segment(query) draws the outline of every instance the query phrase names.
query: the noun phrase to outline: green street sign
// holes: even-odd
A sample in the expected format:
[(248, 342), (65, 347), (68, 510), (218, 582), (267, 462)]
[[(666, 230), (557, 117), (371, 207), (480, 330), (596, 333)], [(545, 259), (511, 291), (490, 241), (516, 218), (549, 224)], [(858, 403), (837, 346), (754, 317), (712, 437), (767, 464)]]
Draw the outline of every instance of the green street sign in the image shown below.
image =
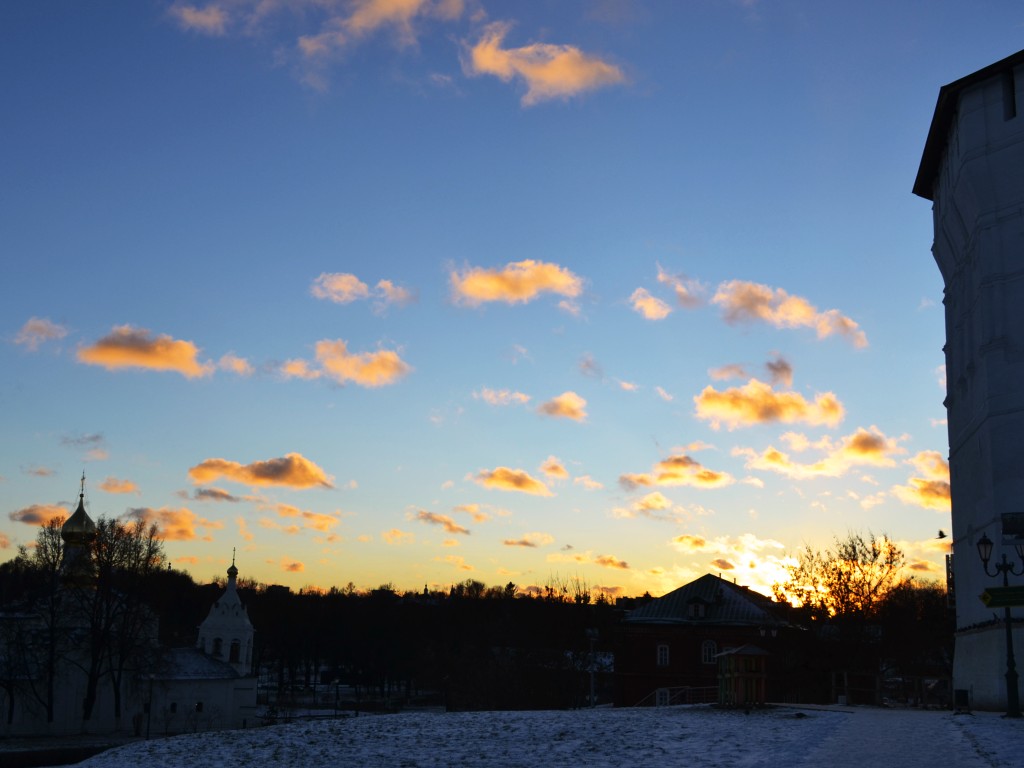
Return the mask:
[(986, 607), (992, 608), (1005, 607), (1024, 606), (1024, 587), (1015, 586), (1013, 587), (991, 587), (981, 594), (980, 598)]

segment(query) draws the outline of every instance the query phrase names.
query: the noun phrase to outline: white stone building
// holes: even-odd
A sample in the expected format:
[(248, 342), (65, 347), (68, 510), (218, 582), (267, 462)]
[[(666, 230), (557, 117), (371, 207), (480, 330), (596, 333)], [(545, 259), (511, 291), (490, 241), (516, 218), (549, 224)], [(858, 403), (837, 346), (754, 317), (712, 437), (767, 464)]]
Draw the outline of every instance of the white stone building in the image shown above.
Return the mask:
[[(955, 590), (957, 634), (952, 687), (968, 691), (973, 707), (995, 709), (1008, 705), (1006, 621), (1003, 608), (987, 607), (978, 597), (990, 587), (1002, 587), (1002, 577), (986, 575), (977, 545), (985, 537), (994, 543), (988, 573), (1004, 558), (1019, 574), (1024, 566), (1015, 545), (1024, 543), (1021, 521), (1024, 513), (1024, 55), (1024, 50), (941, 88), (913, 192), (933, 202), (934, 230), (933, 254), (944, 281), (946, 380), (953, 539), (952, 573)], [(1013, 646), (1024, 657), (1024, 608), (1012, 608)], [(1024, 584), (1024, 577), (1009, 576), (1009, 584)]]

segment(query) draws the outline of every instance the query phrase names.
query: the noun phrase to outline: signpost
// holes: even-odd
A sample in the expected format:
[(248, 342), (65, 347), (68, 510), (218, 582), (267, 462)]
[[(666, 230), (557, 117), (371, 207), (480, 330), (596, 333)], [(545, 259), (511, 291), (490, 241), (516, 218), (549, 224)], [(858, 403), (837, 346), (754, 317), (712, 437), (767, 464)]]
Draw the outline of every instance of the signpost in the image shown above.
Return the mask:
[(991, 608), (1024, 606), (1024, 587), (1018, 586), (1009, 586), (1005, 587), (989, 587), (979, 596), (985, 606)]

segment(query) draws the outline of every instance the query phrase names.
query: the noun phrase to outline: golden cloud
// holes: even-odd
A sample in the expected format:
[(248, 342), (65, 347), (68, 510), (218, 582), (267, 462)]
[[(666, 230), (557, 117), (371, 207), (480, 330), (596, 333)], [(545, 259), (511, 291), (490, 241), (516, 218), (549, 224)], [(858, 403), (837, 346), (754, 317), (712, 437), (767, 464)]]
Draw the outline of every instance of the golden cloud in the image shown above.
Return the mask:
[(626, 77), (619, 68), (594, 56), (586, 54), (574, 46), (537, 43), (518, 48), (502, 48), (503, 41), (510, 28), (509, 23), (495, 22), (485, 28), (480, 40), (468, 50), (463, 62), (463, 70), (470, 76), (491, 74), (506, 82), (518, 78), (525, 82), (528, 90), (520, 102), (526, 107), (551, 99), (566, 99), (585, 92), (624, 82)]
[(553, 455), (548, 457), (546, 461), (540, 466), (540, 471), (546, 476), (552, 478), (563, 479), (569, 477), (569, 473), (559, 459)]
[(627, 562), (610, 555), (598, 555), (593, 562), (599, 566), (610, 568), (627, 570), (631, 568)]
[(484, 387), (478, 392), (473, 393), (473, 398), (482, 400), (487, 404), (495, 406), (505, 406), (513, 404), (525, 404), (530, 400), (530, 396), (520, 392), (506, 389), (496, 390)]
[(951, 508), (949, 465), (941, 454), (935, 451), (923, 451), (907, 461), (924, 477), (909, 477), (907, 486), (893, 486), (892, 493), (904, 503), (942, 512), (949, 512)]
[(531, 548), (536, 548), (550, 544), (554, 541), (554, 537), (547, 533), (541, 532), (527, 532), (519, 539), (507, 539), (503, 541), (504, 546), (509, 546)]
[(301, 36), (298, 41), (299, 49), (305, 57), (312, 59), (327, 57), (354, 41), (383, 28), (389, 28), (394, 32), (397, 42), (403, 46), (413, 45), (417, 41), (413, 22), (419, 16), (434, 16), (444, 19), (453, 19), (462, 14), (463, 0), (443, 0), (433, 3), (428, 0), (359, 0), (350, 5), (351, 14), (332, 14), (323, 24), (319, 34)]
[(340, 520), (337, 516), (328, 514), (314, 512), (309, 510), (303, 510), (292, 505), (280, 503), (273, 506), (280, 517), (299, 517), (303, 518), (303, 527), (325, 533), (339, 524)]
[(398, 545), (412, 543), (415, 539), (414, 533), (404, 531), (394, 528), (381, 533), (381, 535), (385, 542), (392, 545)]
[(15, 344), (22, 345), (32, 351), (36, 351), (44, 342), (65, 338), (69, 332), (66, 328), (45, 318), (31, 317), (20, 329), (14, 340)]
[(33, 504), (27, 507), (9, 513), (9, 520), (37, 526), (46, 526), (52, 520), (62, 520), (68, 518), (68, 512), (64, 507), (57, 505)]
[(139, 368), (177, 372), (189, 378), (203, 377), (211, 374), (215, 368), (211, 362), (200, 363), (196, 360), (199, 350), (192, 342), (172, 339), (169, 335), (154, 336), (149, 330), (125, 325), (113, 327), (112, 332), (91, 346), (79, 348), (77, 358), (80, 362), (104, 367), (110, 370), (122, 368)]
[(645, 288), (638, 288), (630, 295), (630, 302), (633, 310), (642, 315), (645, 319), (652, 320), (661, 320), (667, 317), (672, 311), (668, 304), (661, 300), (653, 296)]
[(353, 274), (345, 273), (323, 273), (313, 281), (310, 291), (314, 297), (342, 304), (369, 297), (369, 287)]
[(734, 280), (720, 283), (712, 302), (722, 307), (726, 321), (730, 323), (745, 321), (762, 321), (779, 328), (809, 327), (814, 329), (819, 339), (837, 335), (847, 338), (858, 348), (866, 347), (868, 343), (865, 335), (856, 322), (834, 310), (821, 312), (804, 298), (790, 295), (784, 289), (776, 289), (757, 283)]
[(241, 483), (260, 486), (282, 486), (294, 488), (307, 488), (317, 486), (331, 488), (333, 478), (329, 478), (319, 466), (297, 453), (289, 453), (284, 457), (254, 462), (247, 465), (219, 458), (207, 459), (187, 471), (195, 484), (211, 483), (221, 477)]
[(579, 296), (582, 291), (582, 280), (566, 268), (554, 264), (531, 260), (510, 263), (501, 269), (470, 268), (461, 273), (454, 271), (450, 273), (450, 282), (455, 300), (475, 307), (485, 302), (502, 301), (510, 304), (525, 303), (531, 301), (543, 293), (553, 293), (571, 298)]
[(404, 287), (396, 285), (393, 281), (381, 279), (376, 286), (376, 292), (377, 298), (375, 302), (375, 307), (378, 312), (382, 312), (392, 305), (404, 306), (412, 302), (415, 298), (413, 293)]
[(466, 528), (458, 524), (449, 516), (438, 514), (423, 510), (419, 510), (416, 515), (415, 519), (429, 524), (442, 526), (447, 533), (454, 534), (470, 535), (471, 532)]
[(622, 474), (619, 479), (621, 485), (628, 490), (640, 486), (688, 486), (700, 488), (718, 488), (732, 484), (735, 480), (729, 473), (710, 470), (704, 467), (696, 460), (686, 454), (675, 454), (657, 463), (651, 473), (639, 474)]
[(279, 562), (279, 565), (282, 571), (293, 573), (302, 572), (305, 570), (305, 565), (300, 561), (296, 561), (286, 557), (282, 557)]
[(315, 348), (317, 359), (327, 375), (342, 384), (350, 381), (364, 387), (374, 388), (393, 384), (410, 372), (412, 368), (400, 358), (396, 352), (384, 349), (374, 353), (349, 353), (345, 341), (339, 339), (334, 341), (326, 340), (318, 341)]
[(11, 543), (9, 538), (6, 534), (0, 533), (0, 549), (6, 549), (10, 548)]
[(475, 482), (487, 488), (526, 493), (531, 495), (548, 496), (553, 495), (549, 488), (542, 482), (533, 478), (523, 470), (500, 466), (492, 470), (481, 470), (474, 478)]
[[(144, 507), (129, 509), (125, 517), (141, 522), (145, 525), (156, 524), (165, 541), (190, 541), (195, 539), (197, 535), (196, 529), (218, 530), (223, 528), (223, 523), (219, 521), (212, 521), (200, 517), (187, 508), (176, 509), (165, 507), (158, 509)], [(202, 539), (211, 540), (208, 532)]]
[(108, 477), (98, 485), (99, 489), (107, 493), (116, 494), (139, 493), (139, 489), (134, 482), (127, 480), (122, 480), (112, 477)]
[(803, 463), (793, 461), (789, 455), (771, 446), (759, 453), (749, 448), (735, 448), (732, 455), (746, 457), (746, 468), (773, 472), (795, 479), (804, 479), (816, 477), (839, 477), (855, 466), (877, 466), (886, 467), (895, 465), (893, 456), (903, 453), (899, 439), (888, 438), (875, 426), (867, 430), (859, 427), (853, 434), (845, 436), (837, 443), (828, 438), (824, 438), (811, 446), (802, 436), (790, 433), (782, 437), (801, 450), (806, 447), (812, 447), (825, 453), (824, 457), (815, 462)]
[(587, 401), (573, 391), (568, 391), (538, 406), (538, 412), (556, 418), (566, 418), (578, 421), (584, 421), (587, 417), (586, 409)]
[[(603, 567), (626, 570), (630, 569), (629, 564), (625, 561), (619, 559), (611, 555), (594, 555), (591, 551), (580, 553), (555, 553), (549, 554), (546, 558), (548, 562), (566, 562), (580, 564), (595, 564)], [(564, 549), (571, 549), (570, 546)]]
[(806, 400), (801, 394), (794, 392), (775, 392), (769, 384), (751, 378), (745, 386), (732, 388), (719, 392), (710, 385), (694, 398), (697, 417), (711, 422), (712, 426), (717, 429), (723, 422), (731, 429), (744, 426), (777, 422), (789, 423), (802, 422), (814, 425), (836, 426), (845, 416), (844, 407), (832, 392), (816, 395), (813, 403)]

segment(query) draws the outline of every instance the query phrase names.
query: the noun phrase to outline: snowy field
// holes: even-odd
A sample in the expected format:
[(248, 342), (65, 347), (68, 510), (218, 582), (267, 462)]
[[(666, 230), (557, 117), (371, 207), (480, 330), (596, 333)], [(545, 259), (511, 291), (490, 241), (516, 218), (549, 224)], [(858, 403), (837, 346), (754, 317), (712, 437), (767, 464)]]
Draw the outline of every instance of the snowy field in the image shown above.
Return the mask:
[(327, 721), (303, 722), (239, 731), (194, 734), (133, 743), (98, 755), (80, 764), (84, 768), (183, 768), (200, 764), (204, 768), (338, 768), (534, 768), (538, 766), (587, 767), (794, 768), (798, 766), (836, 768), (889, 765), (901, 768), (1019, 768), (1024, 765), (1024, 721), (1003, 719), (997, 714), (954, 715), (948, 712), (848, 708), (794, 709), (779, 706), (748, 714), (703, 707), (608, 709), (548, 712), (435, 713), (361, 716)]

